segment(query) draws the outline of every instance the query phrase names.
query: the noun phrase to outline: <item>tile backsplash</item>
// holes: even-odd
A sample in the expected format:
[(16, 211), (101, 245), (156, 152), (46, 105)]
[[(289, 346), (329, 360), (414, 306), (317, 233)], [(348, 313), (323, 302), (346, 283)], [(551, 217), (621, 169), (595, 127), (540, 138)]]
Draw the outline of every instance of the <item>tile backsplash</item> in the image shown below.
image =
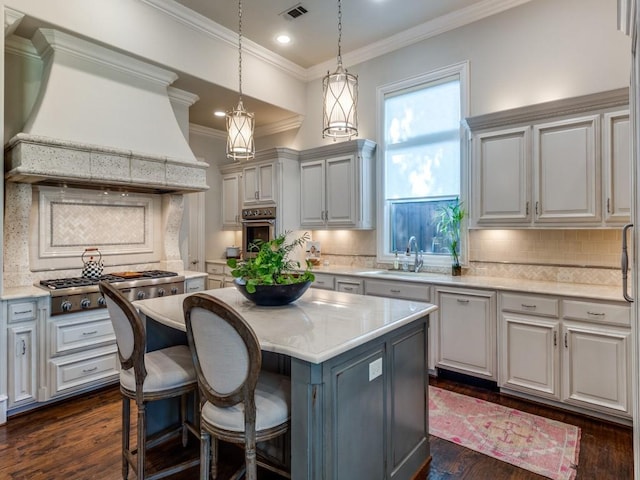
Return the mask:
[[(469, 230), (468, 259), (462, 274), (593, 284), (621, 285), (620, 264), (621, 229), (563, 230), (537, 230)], [(322, 242), (322, 258), (331, 264), (365, 268), (386, 268), (376, 262), (376, 231), (313, 231), (313, 239)], [(427, 266), (425, 270), (440, 273), (448, 273), (448, 268)]]

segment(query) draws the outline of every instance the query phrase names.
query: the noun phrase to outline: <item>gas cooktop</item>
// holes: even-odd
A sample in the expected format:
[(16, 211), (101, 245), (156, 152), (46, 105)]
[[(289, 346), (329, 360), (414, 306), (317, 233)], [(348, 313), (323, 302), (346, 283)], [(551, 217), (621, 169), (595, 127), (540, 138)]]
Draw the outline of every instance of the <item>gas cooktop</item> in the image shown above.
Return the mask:
[(159, 270), (149, 270), (151, 271), (133, 272), (126, 272), (103, 275), (96, 279), (92, 279), (83, 277), (76, 277), (42, 280), (39, 282), (41, 286), (53, 290), (68, 288), (98, 285), (99, 281), (106, 281), (110, 283), (124, 282), (141, 279), (149, 279), (173, 277), (178, 275), (178, 273)]

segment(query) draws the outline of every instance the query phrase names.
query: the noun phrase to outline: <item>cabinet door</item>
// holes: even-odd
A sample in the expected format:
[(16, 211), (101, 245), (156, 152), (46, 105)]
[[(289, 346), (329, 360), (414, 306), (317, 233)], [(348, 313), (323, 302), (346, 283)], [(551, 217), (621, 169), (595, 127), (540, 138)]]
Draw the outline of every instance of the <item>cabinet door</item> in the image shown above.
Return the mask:
[(599, 168), (599, 116), (589, 116), (571, 120), (535, 125), (533, 130), (534, 146), (533, 151), (535, 187), (535, 221), (542, 223), (573, 222), (592, 223), (600, 220), (600, 202), (601, 196)]
[(37, 355), (36, 326), (34, 322), (15, 326), (8, 327), (8, 371), (9, 407), (19, 404), (29, 403), (37, 400)]
[(530, 221), (530, 211), (529, 207), (530, 195), (530, 126), (478, 135), (474, 138), (474, 161), (472, 162), (475, 204), (473, 214), (477, 224), (499, 224), (526, 223)]
[(263, 203), (273, 203), (275, 200), (275, 187), (274, 183), (276, 179), (274, 163), (270, 163), (243, 168), (243, 193), (242, 191), (243, 204), (247, 205)]
[(256, 166), (252, 166), (243, 169), (242, 176), (242, 194), (243, 204), (253, 204), (257, 203), (258, 199), (258, 170)]
[(563, 377), (562, 400), (568, 403), (615, 414), (630, 415), (630, 394), (631, 390), (629, 358), (630, 354), (630, 331), (626, 329), (603, 328), (591, 325), (566, 322), (563, 328)]
[(509, 313), (503, 313), (501, 320), (500, 371), (500, 387), (508, 388), (558, 400), (560, 387), (559, 349), (558, 345), (559, 331), (559, 321), (530, 316), (521, 316)]
[(495, 309), (493, 309), (495, 293), (485, 292), (478, 294), (459, 293), (452, 291), (436, 289), (436, 302), (439, 306), (437, 331), (438, 339), (438, 359), (437, 366), (484, 378), (497, 380), (495, 369), (496, 345)]
[(227, 175), (222, 178), (222, 224), (223, 228), (231, 228), (235, 229), (239, 228), (241, 224), (240, 219), (240, 173), (235, 173), (233, 174)]
[(606, 222), (628, 223), (630, 217), (631, 189), (631, 177), (630, 130), (629, 111), (624, 111), (604, 114), (603, 156), (604, 194), (605, 204), (604, 209)]
[(325, 225), (325, 164), (324, 160), (302, 163), (300, 168), (301, 182), (301, 200), (300, 198), (301, 225), (311, 227)]
[(275, 181), (276, 177), (275, 170), (275, 164), (272, 163), (258, 166), (258, 174), (257, 178), (258, 184), (258, 202), (263, 203), (270, 203), (275, 202)]
[(358, 219), (356, 217), (356, 190), (355, 167), (355, 156), (347, 156), (345, 157), (338, 157), (326, 160), (326, 212), (325, 217), (329, 226), (351, 226), (355, 225)]

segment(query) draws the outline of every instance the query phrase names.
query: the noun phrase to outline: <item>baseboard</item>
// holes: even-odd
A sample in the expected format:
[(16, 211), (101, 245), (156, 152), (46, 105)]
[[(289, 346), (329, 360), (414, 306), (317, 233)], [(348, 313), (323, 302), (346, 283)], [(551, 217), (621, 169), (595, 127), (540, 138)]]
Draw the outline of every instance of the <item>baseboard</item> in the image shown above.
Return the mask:
[(437, 377), (440, 378), (480, 388), (482, 388), (497, 392), (499, 391), (499, 389), (496, 382), (491, 380), (483, 379), (469, 375), (440, 368), (436, 368)]

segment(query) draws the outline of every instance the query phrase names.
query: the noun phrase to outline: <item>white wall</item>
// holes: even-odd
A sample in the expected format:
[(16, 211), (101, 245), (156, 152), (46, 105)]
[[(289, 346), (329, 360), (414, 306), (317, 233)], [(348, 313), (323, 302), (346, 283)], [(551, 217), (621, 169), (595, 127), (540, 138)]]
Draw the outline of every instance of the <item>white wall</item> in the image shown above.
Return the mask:
[[(470, 115), (473, 116), (541, 102), (593, 93), (628, 86), (630, 73), (630, 38), (617, 30), (616, 4), (615, 0), (535, 0), (477, 22), (357, 65), (344, 64), (349, 72), (359, 76), (359, 137), (377, 140), (376, 121), (376, 89), (383, 85), (468, 60), (470, 67)], [(314, 147), (332, 140), (321, 138), (321, 79), (315, 79), (307, 85), (307, 111), (305, 119), (292, 147), (300, 149)]]

